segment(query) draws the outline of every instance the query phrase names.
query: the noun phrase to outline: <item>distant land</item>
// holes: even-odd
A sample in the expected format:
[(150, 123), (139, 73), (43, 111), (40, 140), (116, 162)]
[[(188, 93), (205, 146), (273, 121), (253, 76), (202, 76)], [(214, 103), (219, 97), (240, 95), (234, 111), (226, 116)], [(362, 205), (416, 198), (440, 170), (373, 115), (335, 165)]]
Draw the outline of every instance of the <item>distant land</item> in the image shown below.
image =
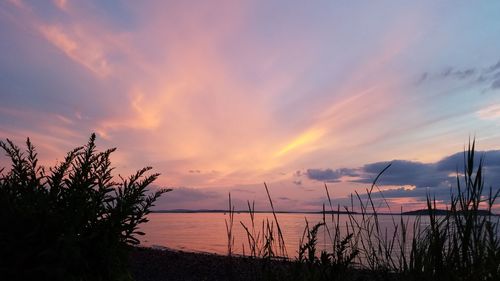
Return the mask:
[[(227, 210), (219, 210), (215, 209), (215, 210), (202, 209), (198, 210), (180, 209), (173, 209), (171, 210), (155, 210), (151, 212), (154, 213), (225, 213), (229, 211)], [(287, 214), (285, 213), (296, 214), (321, 214), (324, 212), (320, 211), (275, 211), (275, 213), (282, 213)], [(329, 214), (357, 214), (357, 212), (339, 211), (327, 211), (324, 213)], [(238, 213), (249, 213), (249, 210), (236, 210), (233, 212)], [(256, 209), (255, 213), (272, 213), (272, 211), (257, 211)]]
[[(184, 209), (174, 209), (170, 210), (155, 210), (151, 213), (226, 213), (228, 210), (208, 209), (200, 209), (196, 210)], [(418, 210), (410, 211), (399, 213), (377, 213), (377, 215), (411, 215), (415, 216), (420, 215), (428, 215), (429, 213), (428, 209), (420, 209)], [(323, 211), (275, 211), (275, 213), (290, 214), (323, 214)], [(358, 214), (358, 212), (344, 211), (325, 211), (325, 214)], [(447, 210), (438, 209), (434, 210), (435, 214), (441, 216), (449, 214), (451, 211)], [(485, 210), (478, 210), (479, 215), (487, 216), (488, 215), (496, 216), (500, 216), (499, 214), (492, 213)], [(235, 210), (234, 213), (249, 213), (249, 210)], [(272, 211), (255, 211), (255, 213), (272, 213)]]
[[(404, 215), (429, 215), (429, 210), (427, 209), (419, 209), (421, 210), (417, 210), (405, 212), (401, 213)], [(433, 210), (434, 214), (439, 215), (447, 215), (451, 213), (451, 211), (449, 210), (448, 210), (437, 209)], [(496, 214), (492, 213), (487, 210), (477, 210), (478, 214), (484, 216), (492, 215), (494, 216), (498, 216), (498, 214)]]

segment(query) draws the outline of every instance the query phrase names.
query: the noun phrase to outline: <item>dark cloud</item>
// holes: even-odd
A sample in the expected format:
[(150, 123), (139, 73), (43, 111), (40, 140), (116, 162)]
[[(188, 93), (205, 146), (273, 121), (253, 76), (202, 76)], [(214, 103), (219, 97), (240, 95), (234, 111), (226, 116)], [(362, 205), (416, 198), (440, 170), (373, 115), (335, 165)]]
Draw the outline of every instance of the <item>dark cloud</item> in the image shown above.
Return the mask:
[(417, 82), (417, 84), (420, 84), (424, 82), (424, 81), (428, 79), (429, 73), (425, 72), (421, 74), (421, 76)]
[(454, 69), (450, 67), (446, 69), (440, 73), (434, 76), (436, 78), (442, 78), (440, 79), (448, 78), (452, 78), (461, 80), (470, 78), (471, 77), (476, 74), (477, 70), (475, 68), (461, 69)]
[(341, 169), (334, 170), (330, 169), (308, 169), (306, 172), (308, 178), (314, 180), (328, 182), (337, 182), (339, 181), (341, 177), (346, 176), (354, 177), (358, 176), (354, 169), (345, 168), (341, 168)]
[(302, 181), (300, 180), (294, 180), (292, 183), (296, 185), (302, 185)]
[(422, 82), (428, 79), (445, 79), (450, 78), (454, 79), (463, 80), (468, 79), (476, 75), (479, 71), (475, 68), (459, 69), (455, 69), (451, 67), (449, 67), (439, 73), (433, 74), (426, 72), (423, 73), (419, 81)]
[(347, 168), (344, 168), (340, 169), (340, 171), (343, 176), (355, 177), (359, 176), (359, 173), (354, 169)]
[(190, 170), (187, 172), (192, 173), (197, 173), (198, 174), (202, 172), (199, 170)]
[(331, 169), (308, 169), (307, 171), (307, 175), (309, 179), (311, 179), (319, 181), (326, 181), (330, 182), (334, 181), (338, 181), (341, 176), (340, 174), (335, 171)]
[[(445, 157), (436, 163), (436, 168), (441, 171), (454, 172), (463, 170), (464, 164), (464, 152), (459, 152), (452, 155)], [(474, 159), (474, 163), (479, 163), (480, 158), (482, 157), (484, 158), (485, 168), (494, 167), (500, 167), (500, 150), (493, 150), (489, 151), (476, 151)]]
[[(455, 173), (463, 171), (464, 163), (464, 156), (462, 151), (446, 157), (435, 163), (425, 163), (401, 160), (396, 160), (388, 162), (379, 162), (365, 165), (360, 170), (362, 174), (359, 179), (355, 180), (356, 182), (371, 183), (380, 172), (390, 163), (392, 163), (391, 167), (380, 177), (378, 183), (381, 185), (411, 185), (418, 188), (427, 187), (433, 188), (445, 186), (447, 187), (456, 181)], [(485, 179), (486, 186), (500, 184), (500, 177), (497, 171), (500, 172), (500, 150), (493, 150), (491, 151), (476, 151), (474, 163), (478, 164), (480, 157), (484, 157), (484, 173), (490, 176)]]
[(233, 188), (235, 189), (231, 189), (231, 192), (239, 192), (244, 193), (255, 194), (256, 192), (252, 190), (243, 189), (237, 188)]
[[(407, 198), (409, 197), (421, 199), (426, 199), (428, 195), (437, 200), (448, 201), (450, 198), (450, 187), (446, 186), (440, 186), (430, 189), (422, 188), (406, 189), (402, 187), (393, 189), (385, 190), (382, 193), (385, 198)], [(377, 200), (383, 198), (378, 194), (373, 195)], [(367, 196), (363, 194), (360, 198), (366, 198)]]
[(491, 89), (499, 89), (500, 87), (500, 78), (495, 80), (494, 80), (491, 85)]
[[(438, 171), (451, 172), (455, 172), (459, 169), (463, 170), (464, 158), (464, 154), (463, 152), (459, 152), (446, 157), (445, 157), (436, 163), (436, 168)], [(478, 157), (475, 157), (475, 162), (479, 161)]]
[(388, 162), (378, 162), (365, 165), (361, 168), (362, 174), (359, 179), (354, 182), (371, 183), (382, 170), (390, 164), (391, 166), (379, 179), (377, 183), (381, 185), (413, 185), (417, 187), (429, 187), (441, 185), (443, 181), (447, 179), (447, 173), (437, 171), (434, 164), (429, 164), (417, 162), (401, 160), (395, 160)]
[[(428, 194), (437, 198), (435, 199), (445, 200), (449, 199), (450, 191), (450, 187), (456, 186), (456, 176), (457, 168), (459, 173), (463, 172), (464, 162), (464, 152), (459, 152), (446, 157), (434, 163), (426, 163), (402, 160), (398, 160), (378, 162), (367, 164), (356, 170), (350, 169), (312, 169), (308, 170), (308, 175), (310, 179), (321, 181), (339, 181), (340, 177), (350, 171), (351, 175), (357, 174), (357, 179), (351, 180), (350, 181), (370, 184), (382, 170), (390, 164), (390, 168), (385, 171), (380, 177), (377, 182), (378, 185), (383, 186), (391, 185), (396, 186), (414, 186), (414, 189), (398, 188), (384, 191), (384, 196), (388, 198), (409, 197), (425, 198)], [(493, 150), (489, 151), (476, 151), (474, 159), (476, 169), (482, 156), (484, 160), (483, 170), (485, 178), (485, 190), (491, 187), (495, 191), (500, 188), (500, 150)]]
[(300, 170), (298, 170), (292, 174), (296, 177), (301, 177), (303, 174), (304, 173)]
[(476, 70), (474, 69), (464, 69), (466, 70), (459, 71), (455, 71), (454, 74), (458, 79), (466, 79), (471, 77), (476, 74)]
[(355, 199), (351, 201), (351, 197), (347, 197), (331, 198), (331, 203), (326, 196), (322, 196), (317, 198), (316, 198), (303, 202), (305, 206), (310, 206), (312, 210), (313, 209), (317, 210), (321, 210), (324, 205), (326, 209), (326, 210), (330, 210), (330, 202), (332, 206), (333, 211), (334, 210), (338, 210), (339, 207), (340, 211), (345, 211), (345, 208), (351, 209), (352, 206), (356, 207), (359, 206), (359, 202)]
[(427, 71), (422, 73), (417, 81), (417, 85), (421, 84), (428, 81), (439, 80), (451, 79), (463, 81), (467, 81), (480, 83), (484, 83), (487, 88), (485, 90), (494, 90), (500, 88), (500, 61), (485, 67), (472, 67), (460, 69), (449, 67), (439, 72), (432, 73)]
[[(232, 205), (234, 205), (236, 209), (247, 209), (247, 200), (249, 196), (254, 197), (255, 191), (250, 190), (243, 188), (226, 189), (222, 188), (200, 188), (178, 187), (160, 197), (156, 203), (154, 209), (157, 210), (185, 209), (226, 209), (228, 205), (228, 194), (231, 192)], [(267, 210), (266, 200), (259, 200), (256, 201), (256, 208), (260, 210)]]
[(226, 195), (218, 192), (192, 188), (184, 187), (178, 187), (180, 188), (175, 188), (170, 192), (161, 197), (159, 203), (156, 205), (160, 205), (162, 203), (168, 203), (172, 202), (178, 203), (195, 202), (208, 199), (222, 198), (226, 198)]
[(488, 72), (493, 72), (500, 69), (500, 59), (498, 62), (490, 66), (485, 70)]

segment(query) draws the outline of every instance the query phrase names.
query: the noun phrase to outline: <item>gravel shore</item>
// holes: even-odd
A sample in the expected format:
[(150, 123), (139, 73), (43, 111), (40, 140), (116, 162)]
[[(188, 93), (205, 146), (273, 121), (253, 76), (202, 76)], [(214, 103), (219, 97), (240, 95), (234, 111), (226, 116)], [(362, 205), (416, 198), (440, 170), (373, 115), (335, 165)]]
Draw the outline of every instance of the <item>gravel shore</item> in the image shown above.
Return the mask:
[[(174, 281), (186, 281), (191, 280), (195, 281), (228, 280), (261, 280), (259, 275), (260, 267), (263, 263), (254, 259), (238, 257), (231, 257), (213, 254), (195, 253), (171, 250), (144, 248), (135, 248), (131, 254), (131, 271), (136, 281), (161, 281), (165, 280)], [(276, 265), (281, 262), (275, 262)]]
[[(281, 261), (265, 261), (243, 257), (231, 257), (213, 254), (185, 252), (181, 251), (147, 248), (138, 247), (133, 249), (130, 258), (131, 271), (136, 281), (161, 281), (165, 280), (174, 281), (185, 281), (240, 280), (244, 281), (249, 280), (296, 280), (300, 273), (296, 270), (300, 270), (296, 263)], [(374, 280), (373, 275), (367, 272), (358, 270), (350, 270), (339, 276), (341, 280)]]

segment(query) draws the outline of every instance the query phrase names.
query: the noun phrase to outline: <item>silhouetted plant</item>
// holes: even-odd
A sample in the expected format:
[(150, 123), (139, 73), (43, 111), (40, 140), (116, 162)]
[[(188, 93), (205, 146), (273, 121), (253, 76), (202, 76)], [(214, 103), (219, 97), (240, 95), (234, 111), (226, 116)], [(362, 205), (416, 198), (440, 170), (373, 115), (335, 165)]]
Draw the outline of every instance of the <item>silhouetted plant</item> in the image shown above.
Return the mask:
[[(312, 227), (312, 230), (309, 226), (308, 220), (306, 218), (305, 221), (306, 225), (301, 239), (299, 243), (298, 257), (298, 261), (311, 265), (318, 263), (320, 262), (316, 254), (317, 236), (320, 227), (324, 225), (323, 223), (318, 223)], [(306, 237), (308, 242), (304, 242)]]
[(233, 229), (234, 219), (234, 207), (232, 204), (231, 199), (231, 195), (229, 192), (229, 207), (228, 211), (229, 217), (229, 221), (225, 220), (226, 229), (227, 233), (227, 238), (228, 242), (227, 247), (227, 255), (231, 257), (233, 253), (234, 241)]
[[(275, 211), (273, 202), (266, 183), (264, 185), (268, 198), (272, 212), (273, 220), (266, 219), (262, 220), (261, 229), (257, 231), (255, 224), (255, 207), (253, 203), (251, 206), (249, 201), (247, 201), (248, 207), (248, 214), (249, 212), (251, 222), (250, 229), (240, 220), (241, 225), (246, 232), (249, 252), (249, 256), (253, 258), (261, 258), (277, 260), (279, 259), (284, 260), (288, 259), (288, 256), (282, 231)], [(231, 218), (231, 212), (230, 214), (230, 220)], [(228, 229), (228, 235), (230, 233)], [(244, 250), (244, 243), (243, 248)]]
[(429, 224), (421, 233), (417, 243), (415, 243), (412, 250), (416, 253), (412, 257), (409, 271), (414, 274), (431, 279), (462, 280), (500, 280), (500, 248), (499, 217), (492, 215), (492, 209), (500, 193), (500, 189), (495, 192), (490, 186), (488, 194), (484, 192), (484, 176), (483, 167), (484, 159), (481, 155), (478, 165), (475, 165), (475, 141), (472, 141), (464, 155), (464, 170), (462, 176), (457, 172), (457, 182), (456, 193), (451, 193), (450, 211), (444, 216), (437, 216), (436, 211), (436, 200), (427, 195), (427, 205)]
[(88, 143), (69, 152), (63, 161), (48, 170), (38, 164), (37, 154), (29, 139), (26, 141), (27, 148), (24, 152), (10, 140), (0, 141), (0, 146), (11, 160), (11, 170), (3, 173), (4, 169), (0, 171), (0, 279), (5, 280), (131, 280), (127, 268), (129, 246), (139, 244), (137, 236), (144, 234), (138, 230), (138, 225), (147, 221), (146, 217), (157, 198), (171, 189), (162, 189), (147, 195), (147, 187), (160, 175), (156, 173), (147, 175), (150, 167), (143, 168), (128, 178), (119, 177), (118, 183), (113, 177), (110, 156), (116, 149), (112, 148), (101, 152), (96, 151), (95, 136), (93, 133)]
[[(374, 199), (374, 190), (378, 191), (382, 203), (391, 211), (390, 205), (377, 185), (377, 181), (391, 165), (386, 166), (375, 178), (371, 186), (363, 196), (355, 192), (359, 206), (359, 212), (354, 212), (354, 196), (351, 196), (351, 209), (344, 207), (349, 220), (340, 232), (340, 206), (334, 211), (328, 189), (325, 185), (331, 213), (331, 223), (327, 222), (325, 209), (323, 205), (323, 220), (310, 228), (307, 218), (305, 229), (299, 244), (296, 262), (280, 275), (271, 275), (265, 280), (365, 280), (368, 275), (368, 280), (500, 280), (500, 216), (492, 214), (500, 193), (491, 187), (485, 193), (484, 184), (483, 157), (479, 157), (479, 164), (475, 160), (475, 141), (471, 141), (464, 155), (464, 169), (462, 173), (457, 172), (456, 188), (450, 189), (450, 202), (447, 206), (447, 210), (438, 212), (436, 199), (427, 194), (427, 209), (420, 215), (415, 216), (411, 226), (409, 216), (405, 216), (401, 210), (398, 220), (393, 214), (381, 214)], [(254, 208), (248, 203), (251, 225), (251, 229), (240, 221), (247, 235), (251, 258), (261, 258), (268, 265), (266, 273), (273, 273), (272, 262), (276, 256), (273, 250), (274, 232), (273, 225), (268, 219), (262, 220), (262, 232), (255, 231)], [(331, 250), (322, 250), (318, 253), (318, 233), (321, 227), (325, 230), (325, 239), (332, 244)], [(392, 227), (387, 228), (378, 220), (381, 215), (388, 215), (392, 220)], [(279, 226), (267, 185), (265, 187), (277, 227)], [(284, 246), (280, 228), (277, 234)]]
[[(456, 188), (450, 190), (450, 203), (446, 212), (438, 214), (436, 199), (427, 194), (427, 207), (425, 215), (417, 216), (413, 224), (413, 229), (411, 237), (408, 233), (408, 222), (401, 217), (398, 223), (392, 215), (393, 230), (388, 233), (388, 229), (382, 229), (378, 220), (378, 213), (373, 200), (372, 193), (377, 180), (390, 165), (385, 168), (377, 177), (372, 186), (367, 192), (366, 201), (358, 194), (357, 195), (361, 210), (361, 218), (350, 215), (351, 228), (355, 230), (355, 234), (362, 254), (359, 261), (374, 272), (389, 272), (398, 273), (407, 280), (500, 280), (500, 250), (499, 217), (492, 214), (492, 210), (499, 195), (500, 190), (494, 192), (491, 186), (488, 193), (484, 192), (483, 157), (480, 157), (479, 164), (475, 163), (475, 141), (471, 142), (464, 154), (464, 170), (462, 174), (457, 171)], [(383, 192), (378, 190), (384, 202), (389, 209), (389, 205), (383, 196)]]

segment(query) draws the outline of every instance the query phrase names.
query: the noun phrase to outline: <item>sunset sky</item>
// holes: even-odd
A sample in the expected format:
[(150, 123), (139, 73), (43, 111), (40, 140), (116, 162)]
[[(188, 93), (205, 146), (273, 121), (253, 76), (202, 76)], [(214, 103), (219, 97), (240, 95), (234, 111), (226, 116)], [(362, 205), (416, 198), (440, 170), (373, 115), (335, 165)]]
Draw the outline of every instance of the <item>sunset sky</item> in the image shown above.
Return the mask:
[[(500, 5), (500, 1), (94, 1), (43, 1), (7, 0), (0, 2), (0, 136), (21, 143), (29, 136), (37, 147), (43, 164), (52, 165), (62, 159), (67, 151), (86, 142), (92, 132), (97, 134), (99, 148), (118, 147), (112, 159), (120, 174), (127, 175), (144, 166), (153, 166), (161, 175), (155, 186), (174, 187), (156, 206), (160, 209), (224, 209), (227, 204), (227, 195), (230, 191), (238, 208), (247, 200), (255, 200), (259, 209), (268, 209), (263, 182), (268, 184), (279, 210), (319, 210), (325, 201), (324, 182), (337, 203), (346, 204), (349, 193), (366, 189), (377, 174), (392, 160), (393, 166), (381, 177), (380, 184), (391, 204), (409, 209), (418, 208), (427, 193), (435, 194), (440, 201), (455, 183), (454, 174), (462, 162), (462, 152), (470, 137), (476, 136), (479, 150), (485, 151), (487, 184), (500, 187)], [(0, 164), (8, 165), (3, 155)]]

